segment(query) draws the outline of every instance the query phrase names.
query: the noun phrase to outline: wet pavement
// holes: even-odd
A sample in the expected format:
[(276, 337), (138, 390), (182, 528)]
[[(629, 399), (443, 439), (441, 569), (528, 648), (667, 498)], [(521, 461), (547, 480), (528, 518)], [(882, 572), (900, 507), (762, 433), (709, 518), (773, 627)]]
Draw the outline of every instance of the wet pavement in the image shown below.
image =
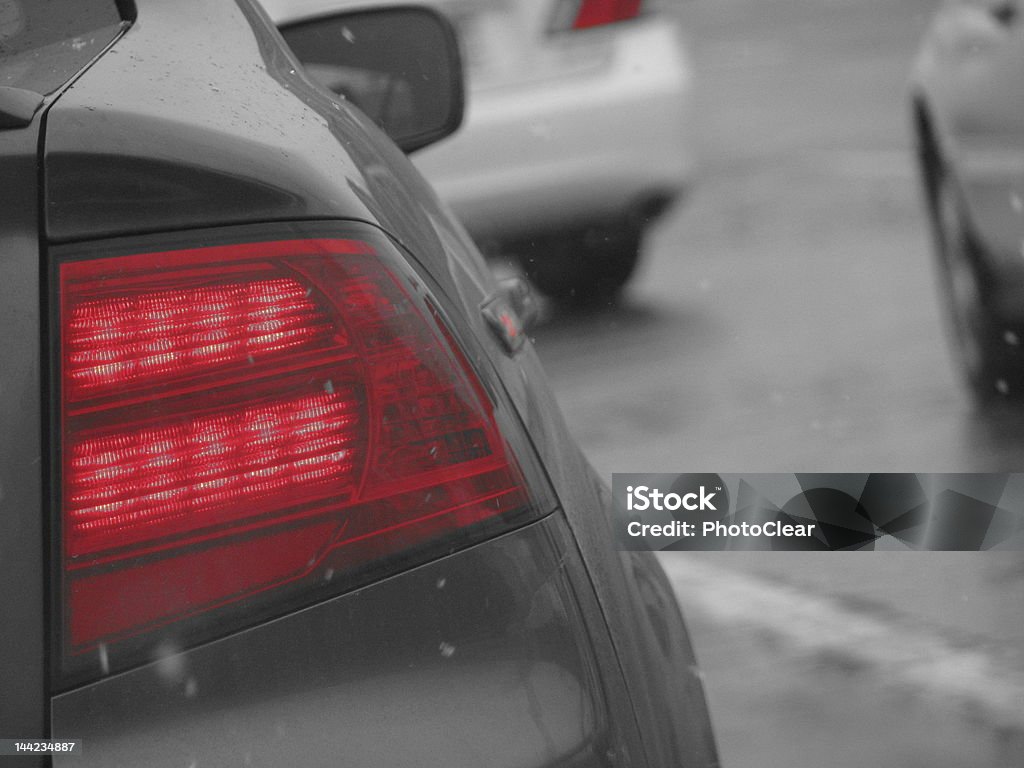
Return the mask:
[(977, 766), (981, 768), (1013, 768), (1024, 763), (1024, 558), (1014, 553), (749, 553), (675, 553), (660, 555), (688, 619), (705, 683), (724, 765), (731, 768), (839, 766)]
[(619, 305), (585, 313), (554, 309), (536, 334), (537, 344), (571, 426), (600, 471), (614, 471), (988, 471), (1014, 469), (1024, 464), (1024, 419), (1013, 413), (985, 417), (973, 412), (949, 360), (935, 293), (929, 240), (912, 163), (906, 84), (911, 60), (936, 3), (929, 0), (732, 0), (693, 2), (678, 3), (691, 43), (699, 87), (695, 111), (696, 138), (702, 165), (694, 194), (651, 234), (639, 276)]
[[(867, 766), (900, 766), (904, 768), (1014, 768), (1021, 764), (1020, 745), (1016, 738), (947, 709), (936, 699), (923, 700), (913, 694), (882, 684), (877, 676), (860, 670), (852, 670), (818, 658), (788, 652), (769, 637), (748, 633), (723, 633), (694, 612), (690, 625), (706, 677), (706, 688), (720, 749), (721, 764), (728, 768), (863, 768)], [(732, 670), (732, 674), (720, 674), (723, 669)]]
[[(690, 36), (700, 89), (694, 117), (702, 167), (695, 193), (651, 235), (640, 274), (619, 305), (584, 312), (551, 307), (535, 339), (571, 427), (600, 472), (916, 472), (1019, 471), (1024, 465), (1024, 415), (1008, 412), (983, 415), (973, 411), (949, 361), (936, 298), (930, 246), (912, 162), (906, 83), (912, 57), (937, 3), (933, 0), (679, 0), (677, 6)], [(793, 553), (676, 554), (665, 561), (693, 630), (726, 767), (1015, 766), (1024, 765), (1024, 560), (1018, 555), (847, 554), (797, 558)]]

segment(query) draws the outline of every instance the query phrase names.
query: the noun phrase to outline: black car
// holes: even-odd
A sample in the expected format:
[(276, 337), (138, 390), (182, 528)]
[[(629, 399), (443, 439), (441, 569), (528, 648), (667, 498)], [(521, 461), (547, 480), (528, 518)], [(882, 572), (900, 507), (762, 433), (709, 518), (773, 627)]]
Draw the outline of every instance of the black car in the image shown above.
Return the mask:
[(910, 91), (914, 136), (928, 216), (933, 229), (941, 295), (955, 359), (977, 404), (984, 406), (1004, 402), (1024, 402), (1024, 88), (1024, 17), (1018, 0), (955, 0), (940, 7), (922, 43), (912, 71)]
[[(520, 321), (521, 294), (496, 284), (475, 248), (391, 139), (364, 112), (310, 82), (260, 8), (249, 0), (0, 0), (0, 261), (0, 648), (0, 741), (12, 765), (136, 766), (711, 766), (717, 763), (702, 690), (671, 587), (651, 554), (615, 551), (605, 489), (568, 435)], [(423, 9), (391, 7), (323, 20), (326, 32), (370, 46), (339, 45), (339, 57), (378, 99), (363, 104), (408, 151), (454, 131), (463, 107), (457, 47), (447, 22)], [(399, 32), (411, 30), (431, 46), (403, 46)]]

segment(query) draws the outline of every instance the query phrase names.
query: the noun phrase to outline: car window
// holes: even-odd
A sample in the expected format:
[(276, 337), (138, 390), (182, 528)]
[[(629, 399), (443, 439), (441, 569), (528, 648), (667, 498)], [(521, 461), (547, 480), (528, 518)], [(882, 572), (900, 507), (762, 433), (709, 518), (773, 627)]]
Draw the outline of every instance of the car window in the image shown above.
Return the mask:
[(15, 87), (46, 94), (54, 91), (74, 75), (113, 39), (120, 27), (122, 18), (115, 0), (0, 0), (0, 86)]

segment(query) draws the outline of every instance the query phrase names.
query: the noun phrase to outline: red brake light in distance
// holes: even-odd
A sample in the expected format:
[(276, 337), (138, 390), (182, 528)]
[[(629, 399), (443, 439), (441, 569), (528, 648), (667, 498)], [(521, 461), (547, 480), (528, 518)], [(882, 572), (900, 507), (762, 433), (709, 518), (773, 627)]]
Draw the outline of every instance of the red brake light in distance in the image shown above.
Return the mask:
[(362, 574), (382, 575), (519, 525), (548, 511), (549, 498), (528, 450), (509, 446), (521, 438), (469, 366), (429, 293), (387, 239), (368, 227), (356, 235), (223, 244), (197, 248), (136, 248), (136, 252), (83, 258), (69, 247), (58, 262), (61, 517), (64, 671), (80, 678), (102, 658), (105, 670), (134, 662), (161, 631), (195, 642), (318, 599), (359, 582)]
[(640, 14), (643, 0), (563, 0), (557, 7), (553, 28), (557, 31), (568, 29), (580, 30), (607, 25), (636, 18)]

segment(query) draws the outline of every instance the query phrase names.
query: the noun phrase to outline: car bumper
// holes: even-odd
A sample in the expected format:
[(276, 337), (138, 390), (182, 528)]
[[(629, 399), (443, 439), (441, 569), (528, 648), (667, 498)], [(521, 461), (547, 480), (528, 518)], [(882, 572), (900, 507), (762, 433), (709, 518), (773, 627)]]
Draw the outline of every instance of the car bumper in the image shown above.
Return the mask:
[(675, 25), (662, 17), (623, 25), (615, 34), (612, 55), (599, 70), (520, 85), (471, 91), (465, 124), (454, 137), (414, 156), (414, 161), (477, 238), (519, 236), (579, 222), (584, 224), (643, 211), (645, 207), (672, 200), (691, 184), (695, 163), (691, 146), (692, 70)]
[[(281, 765), (298, 760), (304, 765), (401, 766), (580, 766), (613, 765), (642, 765), (644, 748), (629, 690), (625, 686), (606, 626), (563, 516), (559, 512), (540, 522), (455, 555), (225, 639), (183, 652), (168, 647), (165, 659), (55, 697), (52, 704), (53, 735), (83, 740), (84, 753), (65, 762), (75, 766)], [(703, 714), (703, 700), (692, 703), (691, 713)]]

